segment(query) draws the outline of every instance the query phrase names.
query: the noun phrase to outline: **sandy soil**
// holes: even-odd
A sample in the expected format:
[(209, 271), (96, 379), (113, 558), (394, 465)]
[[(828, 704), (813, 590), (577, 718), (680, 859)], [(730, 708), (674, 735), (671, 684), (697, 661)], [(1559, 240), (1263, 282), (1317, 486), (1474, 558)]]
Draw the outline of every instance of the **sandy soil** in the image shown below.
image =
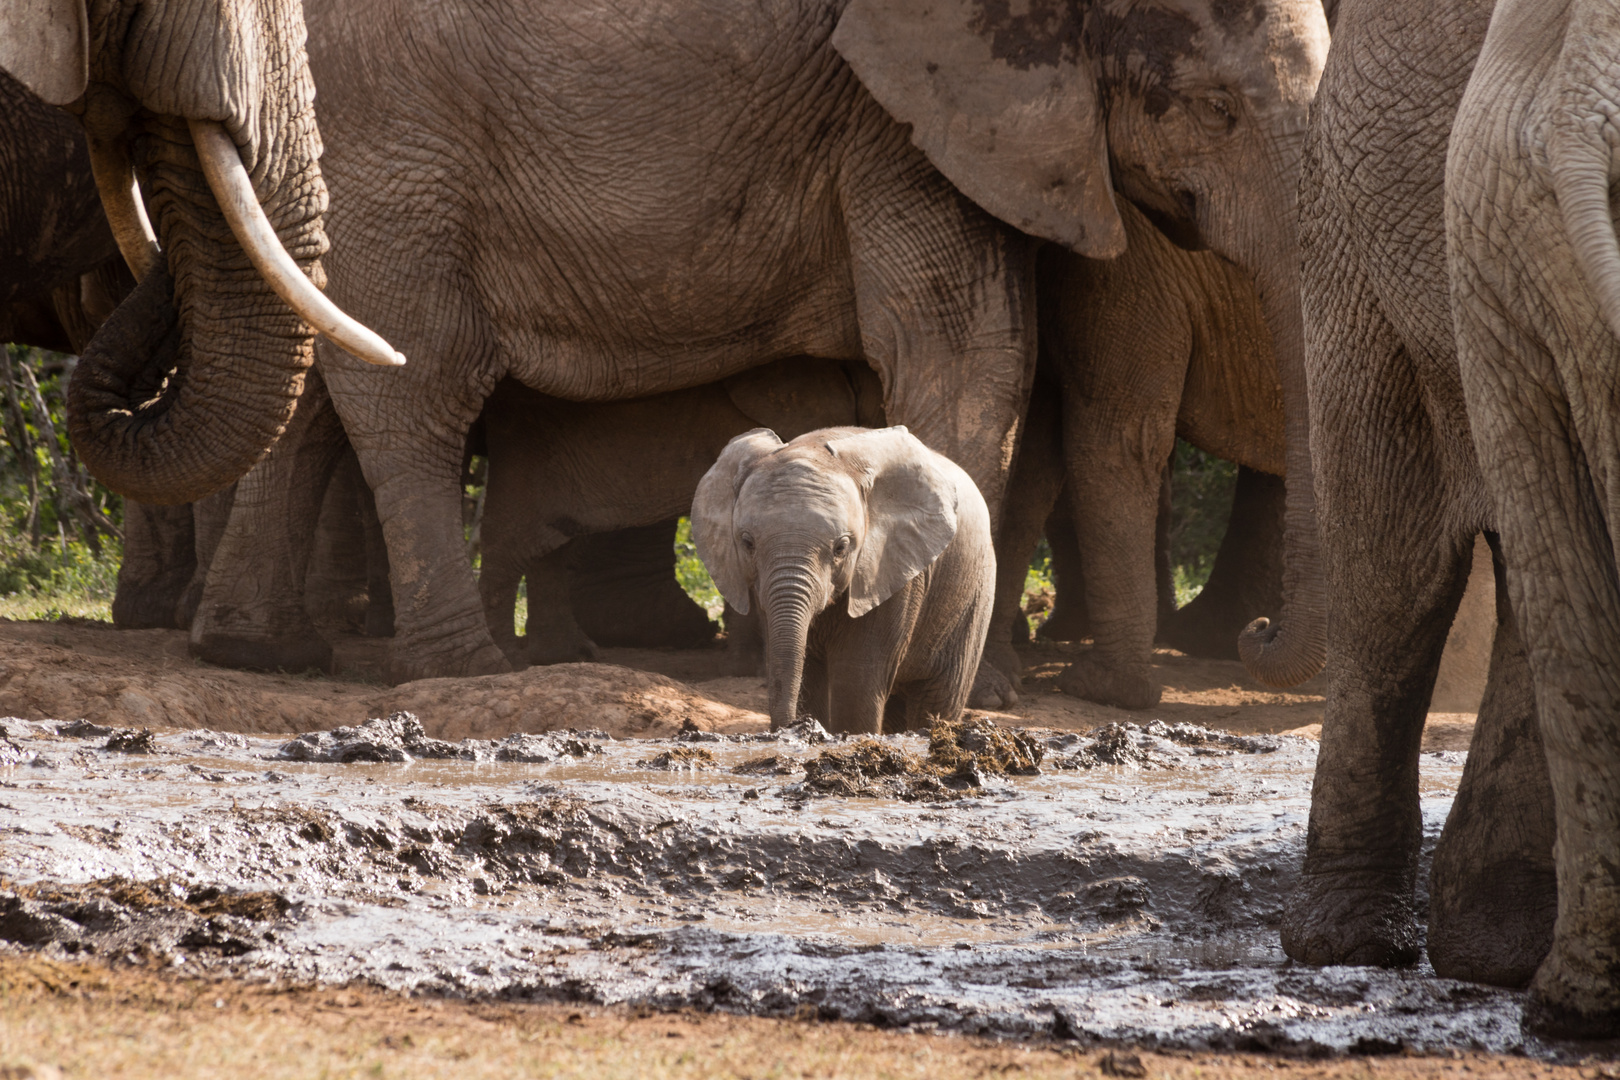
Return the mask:
[[(352, 636), (336, 642), (338, 676), (271, 675), (218, 668), (189, 658), (183, 631), (116, 631), (106, 624), (77, 620), (31, 623), (0, 620), (0, 714), (32, 719), (84, 719), (115, 726), (269, 733), (327, 729), (404, 709), (418, 714), (430, 734), (442, 738), (497, 738), (516, 731), (539, 732), (571, 727), (604, 729), (617, 737), (669, 737), (688, 720), (707, 731), (740, 732), (765, 728), (766, 691), (762, 678), (723, 676), (721, 648), (686, 651), (609, 649), (598, 664), (561, 665), (502, 676), (423, 680), (389, 688), (380, 683), (386, 642)], [(1027, 665), (1023, 698), (1011, 712), (990, 714), (1005, 724), (1083, 731), (1110, 722), (1190, 722), (1241, 733), (1320, 732), (1325, 682), (1321, 676), (1289, 692), (1272, 691), (1250, 680), (1239, 663), (1193, 659), (1168, 649), (1156, 653), (1156, 669), (1165, 688), (1160, 706), (1136, 713), (1090, 703), (1057, 692), (1056, 678), (1073, 646), (1041, 642), (1021, 649)], [(1473, 722), (1472, 713), (1431, 713), (1424, 750), (1466, 749)]]
[(475, 1003), (403, 997), (362, 987), (340, 989), (188, 978), (159, 970), (100, 966), (0, 957), (0, 994), (10, 1006), (0, 1012), (0, 1077), (51, 1080), (63, 1076), (193, 1077), (450, 1076), (461, 1078), (528, 1076), (664, 1077), (889, 1077), (933, 1080), (1010, 1075), (1033, 1077), (1136, 1076), (1183, 1080), (1286, 1075), (1305, 1080), (1532, 1080), (1605, 1080), (1620, 1077), (1620, 1065), (1594, 1060), (1561, 1066), (1524, 1058), (1461, 1053), (1446, 1057), (1358, 1057), (1313, 1061), (1249, 1054), (1169, 1053), (991, 1042), (979, 1039), (886, 1032), (864, 1025), (584, 1006)]

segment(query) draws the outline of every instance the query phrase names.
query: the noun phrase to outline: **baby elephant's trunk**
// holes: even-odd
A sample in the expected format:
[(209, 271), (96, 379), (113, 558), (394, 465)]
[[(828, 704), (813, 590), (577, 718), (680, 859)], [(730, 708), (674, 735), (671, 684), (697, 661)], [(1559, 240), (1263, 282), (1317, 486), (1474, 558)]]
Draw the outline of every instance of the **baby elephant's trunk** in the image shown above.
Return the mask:
[(772, 731), (793, 724), (798, 720), (798, 703), (801, 690), (809, 625), (814, 616), (811, 583), (807, 577), (794, 574), (779, 574), (770, 582), (763, 606), (767, 631), (767, 661), (769, 705)]

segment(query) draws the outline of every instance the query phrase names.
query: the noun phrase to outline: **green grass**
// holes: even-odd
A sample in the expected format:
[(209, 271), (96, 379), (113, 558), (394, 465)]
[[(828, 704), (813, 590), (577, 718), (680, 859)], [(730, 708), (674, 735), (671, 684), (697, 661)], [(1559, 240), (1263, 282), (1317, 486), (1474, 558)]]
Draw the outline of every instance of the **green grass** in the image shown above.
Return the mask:
[(0, 618), (19, 620), (52, 620), (67, 616), (110, 622), (118, 569), (123, 553), (115, 540), (105, 539), (100, 557), (95, 557), (81, 540), (47, 541), (36, 551), (10, 519), (0, 523)]

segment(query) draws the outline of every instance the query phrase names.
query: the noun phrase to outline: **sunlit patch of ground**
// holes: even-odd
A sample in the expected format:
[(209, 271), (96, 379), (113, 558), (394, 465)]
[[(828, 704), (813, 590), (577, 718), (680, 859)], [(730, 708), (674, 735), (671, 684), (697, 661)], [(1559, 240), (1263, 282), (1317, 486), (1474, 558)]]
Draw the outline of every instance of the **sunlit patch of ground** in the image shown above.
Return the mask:
[(1473, 1054), (1444, 1057), (1387, 1056), (1308, 1060), (1253, 1054), (1157, 1053), (1059, 1043), (1011, 1044), (960, 1037), (888, 1032), (863, 1025), (555, 1004), (478, 1003), (404, 996), (361, 986), (338, 988), (187, 978), (149, 967), (110, 968), (0, 955), (0, 1077), (416, 1077), (708, 1077), (879, 1077), (912, 1078), (1138, 1076), (1185, 1080), (1284, 1075), (1305, 1080), (1495, 1080), (1592, 1080), (1620, 1076), (1620, 1065), (1593, 1060), (1571, 1065)]

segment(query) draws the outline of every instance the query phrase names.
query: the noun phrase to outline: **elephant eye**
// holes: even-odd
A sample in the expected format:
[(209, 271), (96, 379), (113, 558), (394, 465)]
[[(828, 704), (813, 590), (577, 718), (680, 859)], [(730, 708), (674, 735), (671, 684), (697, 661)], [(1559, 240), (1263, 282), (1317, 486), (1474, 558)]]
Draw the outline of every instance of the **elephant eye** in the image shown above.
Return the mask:
[(846, 535), (839, 538), (833, 545), (833, 553), (836, 558), (842, 558), (847, 554), (852, 542), (851, 537)]
[(754, 550), (754, 539), (750, 536), (745, 534), (740, 537), (740, 543), (743, 549), (747, 553), (752, 554)]
[(1200, 123), (1213, 134), (1222, 135), (1230, 132), (1236, 124), (1238, 108), (1234, 98), (1223, 92), (1203, 94), (1193, 100), (1193, 110)]

